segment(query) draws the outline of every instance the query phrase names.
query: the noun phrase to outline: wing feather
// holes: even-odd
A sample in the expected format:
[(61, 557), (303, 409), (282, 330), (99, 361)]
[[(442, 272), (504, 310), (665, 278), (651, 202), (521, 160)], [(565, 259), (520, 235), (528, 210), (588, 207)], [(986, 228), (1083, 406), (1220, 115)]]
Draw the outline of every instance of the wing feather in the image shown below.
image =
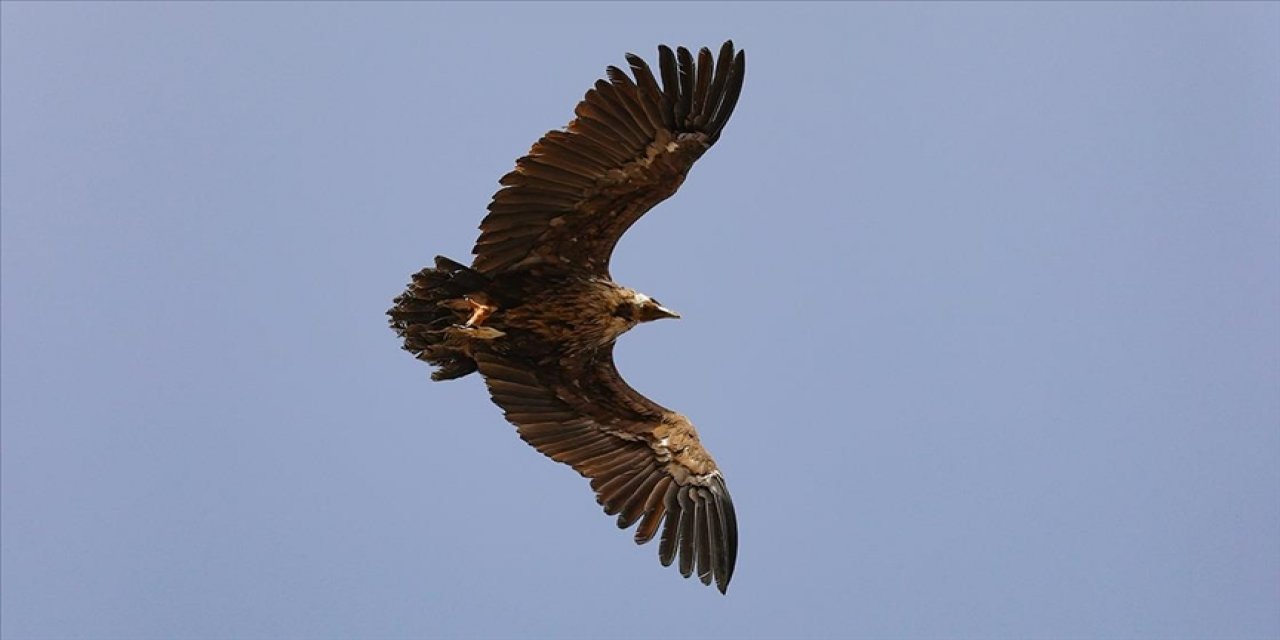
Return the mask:
[[(633, 53), (626, 56), (632, 76), (612, 65), (575, 106), (575, 118), (566, 128), (545, 134), (500, 182), (474, 248), (473, 268), (489, 275), (534, 264), (555, 264), (607, 277), (610, 257), (619, 238), (643, 214), (676, 191), (693, 164), (716, 140), (735, 107), (745, 71), (745, 56), (726, 41), (715, 60), (707, 49), (700, 49), (696, 57), (686, 48), (659, 47), (660, 87), (652, 69)], [(530, 215), (519, 220), (523, 230), (513, 233), (511, 215)]]
[(568, 464), (589, 480), (598, 502), (623, 530), (639, 523), (634, 536), (638, 545), (650, 541), (661, 528), (658, 557), (666, 567), (678, 560), (678, 570), (687, 578), (695, 572), (705, 585), (714, 580), (721, 593), (727, 589), (736, 557), (736, 524), (721, 475), (688, 420), (639, 395), (620, 378), (613, 363), (611, 348), (604, 348), (586, 365), (569, 370), (561, 368), (558, 358), (532, 362), (479, 349), (473, 356), (495, 402), (524, 440), (549, 458)]
[(602, 96), (598, 90), (594, 89), (587, 93), (586, 98), (579, 105), (576, 111), (577, 117), (589, 119), (602, 126), (620, 147), (629, 155), (634, 153), (645, 145), (645, 140), (641, 135), (631, 130), (624, 121), (615, 114), (616, 106), (607, 103), (607, 99)]
[[(629, 455), (619, 454), (616, 450), (604, 452), (587, 459), (579, 467), (586, 477), (607, 479), (629, 467), (641, 465), (644, 461), (643, 456), (651, 456), (651, 453), (636, 451)], [(616, 449), (617, 442), (612, 443)]]
[(673, 479), (668, 476), (663, 476), (651, 491), (645, 502), (643, 513), (643, 518), (634, 535), (634, 539), (637, 544), (643, 544), (649, 542), (656, 534), (664, 519), (666, 511), (665, 496), (669, 488), (673, 483)]
[(692, 56), (686, 47), (678, 47), (677, 52), (677, 61), (679, 98), (675, 106), (675, 114), (677, 122), (686, 121), (692, 110), (692, 102), (694, 87), (695, 70)]
[(674, 130), (676, 126), (674, 116), (662, 108), (662, 93), (650, 68), (644, 60), (634, 54), (627, 54), (626, 57), (636, 79), (636, 83), (641, 95), (641, 104), (656, 130)]
[(650, 113), (646, 111), (638, 93), (638, 88), (625, 73), (616, 67), (610, 66), (607, 73), (612, 89), (612, 95), (619, 104), (626, 110), (634, 124), (646, 140), (650, 139), (661, 125), (650, 118)]
[(671, 49), (665, 45), (660, 45), (659, 50), (659, 68), (662, 79), (662, 84), (664, 99), (664, 110), (670, 110), (673, 115), (673, 120), (678, 127), (682, 120), (676, 106), (679, 102), (679, 94), (678, 63), (675, 55)]
[(692, 573), (694, 565), (696, 533), (694, 523), (696, 513), (693, 502), (689, 495), (689, 487), (681, 487), (677, 495), (677, 502), (679, 509), (679, 527), (678, 532), (679, 554), (679, 570), (682, 576), (688, 578)]
[(711, 564), (711, 575), (718, 580), (721, 576), (725, 576), (728, 572), (728, 567), (724, 562), (722, 556), (724, 530), (722, 526), (722, 517), (717, 500), (712, 496), (706, 503), (707, 536), (708, 548)]
[(646, 513), (647, 499), (663, 476), (650, 470), (644, 474), (644, 481), (642, 485), (636, 488), (619, 510), (618, 527), (625, 530), (633, 525)]
[(612, 516), (618, 515), (633, 490), (651, 475), (651, 470), (644, 465), (642, 460), (634, 464), (619, 468), (605, 483), (601, 484), (597, 492), (597, 501), (603, 507), (606, 514)]
[(552, 131), (547, 134), (535, 148), (544, 149), (554, 149), (558, 152), (573, 156), (576, 161), (589, 165), (592, 170), (601, 173), (610, 169), (611, 163), (600, 151), (593, 148), (581, 138), (572, 137), (565, 131)]
[(709, 130), (712, 142), (718, 139), (721, 132), (735, 108), (740, 95), (745, 73), (745, 55), (740, 50), (733, 59), (733, 63), (726, 78), (724, 92), (714, 113), (706, 128)]
[(595, 88), (607, 116), (625, 129), (626, 136), (633, 144), (633, 152), (641, 149), (647, 145), (652, 136), (652, 132), (646, 131), (642, 125), (638, 122), (618, 88), (613, 84), (602, 79), (596, 82)]
[(514, 223), (506, 223), (501, 226), (485, 232), (483, 236), (478, 240), (477, 244), (491, 245), (501, 242), (523, 240), (530, 236), (534, 236), (541, 233), (541, 227)]
[(676, 558), (678, 546), (678, 537), (680, 521), (680, 510), (677, 495), (681, 487), (672, 483), (668, 488), (664, 497), (664, 504), (667, 515), (664, 522), (658, 550), (660, 562), (663, 566), (670, 566)]
[(694, 493), (692, 497), (694, 505), (694, 541), (693, 546), (696, 556), (695, 570), (700, 580), (705, 585), (709, 585), (711, 581), (711, 548), (709, 538), (707, 499), (700, 493)]
[(597, 151), (608, 158), (612, 164), (617, 165), (624, 164), (629, 160), (630, 156), (624, 146), (626, 144), (615, 132), (602, 122), (590, 116), (580, 116), (573, 121), (577, 126), (576, 133), (587, 138), (590, 142), (594, 144)]
[(696, 80), (693, 91), (693, 99), (691, 108), (692, 122), (698, 126), (706, 123), (708, 114), (706, 108), (708, 101), (708, 95), (714, 68), (713, 60), (709, 49), (704, 47), (699, 50), (696, 68)]

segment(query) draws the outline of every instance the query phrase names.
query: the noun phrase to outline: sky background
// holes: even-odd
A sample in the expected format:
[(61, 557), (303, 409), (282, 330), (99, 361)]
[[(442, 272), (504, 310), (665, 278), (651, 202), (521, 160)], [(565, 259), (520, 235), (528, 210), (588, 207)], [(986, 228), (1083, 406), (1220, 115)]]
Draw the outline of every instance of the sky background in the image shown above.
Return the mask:
[[(559, 637), (564, 638), (1277, 638), (1280, 629), (1280, 4), (380, 4), (4, 4), (0, 5), (2, 245), (1, 631), (6, 639)], [(748, 78), (734, 119), (679, 192), (626, 235), (613, 262), (615, 279), (662, 299), (685, 319), (643, 326), (619, 341), (619, 367), (637, 389), (692, 418), (727, 475), (741, 522), (741, 555), (728, 597), (659, 566), (654, 543), (638, 548), (597, 507), (585, 480), (523, 444), (474, 378), (432, 384), (428, 367), (402, 351), (383, 314), (411, 274), (440, 253), (465, 260), (496, 182), (544, 131), (565, 125), (583, 92), (628, 50), (654, 60), (658, 43), (716, 46), (728, 37), (748, 51)]]

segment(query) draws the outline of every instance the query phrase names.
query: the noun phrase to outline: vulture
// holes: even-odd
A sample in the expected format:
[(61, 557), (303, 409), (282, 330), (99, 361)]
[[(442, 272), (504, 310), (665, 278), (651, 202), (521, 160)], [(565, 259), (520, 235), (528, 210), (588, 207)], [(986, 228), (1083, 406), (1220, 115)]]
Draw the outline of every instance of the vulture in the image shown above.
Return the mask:
[(491, 396), (524, 441), (549, 458), (567, 464), (589, 480), (598, 502), (623, 530), (638, 524), (633, 539), (641, 545), (657, 537), (659, 561), (725, 593), (734, 572), (738, 545), (736, 515), (723, 475), (688, 418), (643, 396), (624, 381), (613, 361), (615, 339), (642, 322), (679, 316), (650, 296), (612, 282), (609, 260), (618, 238), (639, 218), (678, 189), (692, 166), (719, 138), (738, 101), (745, 73), (745, 57), (729, 40), (717, 52), (659, 46), (658, 75), (638, 55), (626, 55), (631, 75), (612, 65), (579, 102), (567, 127), (546, 133), (501, 181), (482, 221), (470, 267), (442, 256), (416, 274), (387, 314), (406, 351), (436, 367), (433, 380), (455, 379), (479, 371)]

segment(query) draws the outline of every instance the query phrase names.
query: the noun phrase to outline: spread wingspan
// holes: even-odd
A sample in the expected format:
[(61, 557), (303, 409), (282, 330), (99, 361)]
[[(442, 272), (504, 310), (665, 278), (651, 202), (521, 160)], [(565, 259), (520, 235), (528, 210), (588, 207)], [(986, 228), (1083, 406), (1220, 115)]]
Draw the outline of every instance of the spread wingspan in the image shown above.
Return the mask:
[(588, 479), (606, 513), (616, 515), (619, 528), (636, 527), (635, 541), (643, 544), (657, 536), (660, 561), (725, 592), (734, 572), (738, 544), (736, 514), (722, 475), (687, 418), (642, 396), (623, 381), (613, 362), (613, 341), (639, 323), (675, 315), (650, 297), (612, 282), (607, 271), (611, 254), (620, 236), (644, 213), (676, 191), (693, 163), (718, 139), (737, 102), (745, 73), (745, 56), (726, 41), (715, 58), (709, 50), (660, 47), (659, 79), (639, 57), (628, 54), (632, 77), (615, 67), (586, 94), (567, 129), (546, 134), (502, 181), (482, 223), (472, 268), (439, 256), (434, 267), (421, 270), (387, 313), (406, 350), (438, 367), (432, 379), (452, 379), (480, 371), (493, 399), (526, 442), (552, 459), (569, 465)]

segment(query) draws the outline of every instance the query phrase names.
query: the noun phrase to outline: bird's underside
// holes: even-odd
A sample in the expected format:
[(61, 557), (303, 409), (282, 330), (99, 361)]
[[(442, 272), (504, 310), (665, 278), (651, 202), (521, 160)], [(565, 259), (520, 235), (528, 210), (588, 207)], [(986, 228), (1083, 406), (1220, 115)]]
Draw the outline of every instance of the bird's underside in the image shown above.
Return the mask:
[(677, 190), (691, 165), (717, 140), (738, 99), (746, 58), (727, 41), (715, 60), (706, 48), (697, 53), (659, 47), (662, 87), (648, 66), (637, 56), (627, 55), (633, 77), (612, 66), (576, 108), (576, 118), (563, 130), (548, 132), (503, 179), (483, 221), (471, 267), (443, 258), (418, 273), (388, 313), (407, 350), (437, 367), (432, 379), (453, 379), (479, 370), (493, 398), (524, 440), (552, 459), (568, 464), (590, 480), (600, 505), (625, 529), (638, 524), (634, 539), (640, 544), (658, 536), (660, 560), (725, 591), (732, 576), (737, 552), (736, 516), (721, 473), (687, 418), (646, 398), (625, 383), (612, 363), (614, 340), (639, 323), (676, 315), (653, 299), (612, 282), (607, 267), (615, 242), (641, 215)]

